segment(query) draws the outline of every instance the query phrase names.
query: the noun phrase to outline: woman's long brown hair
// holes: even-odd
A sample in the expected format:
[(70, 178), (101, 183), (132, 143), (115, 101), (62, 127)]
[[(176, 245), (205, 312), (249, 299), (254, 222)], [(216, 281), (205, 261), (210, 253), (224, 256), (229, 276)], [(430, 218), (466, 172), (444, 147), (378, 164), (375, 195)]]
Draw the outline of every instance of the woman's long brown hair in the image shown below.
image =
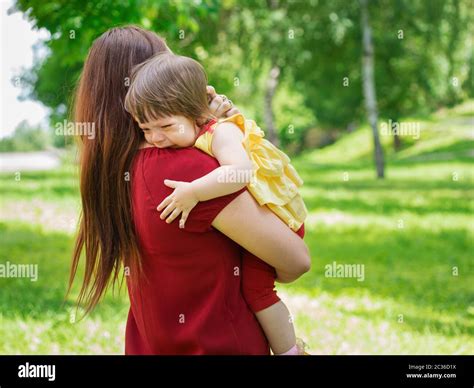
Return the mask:
[(141, 132), (123, 106), (132, 68), (159, 52), (169, 51), (164, 40), (154, 33), (135, 26), (111, 28), (94, 41), (84, 65), (76, 93), (73, 113), (75, 123), (83, 128), (87, 126), (94, 128), (95, 136), (82, 135), (80, 139), (80, 189), (82, 204), (82, 211), (78, 233), (73, 253), (67, 296), (69, 295), (83, 250), (85, 255), (85, 270), (82, 285), (77, 302), (79, 306), (85, 305), (85, 315), (94, 308), (106, 291), (111, 280), (114, 286), (117, 282), (122, 264), (127, 267), (133, 280), (141, 271), (140, 256), (132, 219), (130, 177), (133, 159), (142, 139)]

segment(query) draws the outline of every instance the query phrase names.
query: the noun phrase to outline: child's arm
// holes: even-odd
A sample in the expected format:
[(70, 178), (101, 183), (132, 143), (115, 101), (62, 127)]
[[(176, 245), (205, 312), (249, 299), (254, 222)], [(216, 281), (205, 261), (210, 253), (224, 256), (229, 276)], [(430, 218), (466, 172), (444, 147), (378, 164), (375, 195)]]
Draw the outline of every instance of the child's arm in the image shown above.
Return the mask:
[(212, 151), (221, 166), (208, 174), (192, 182), (181, 182), (166, 180), (165, 185), (175, 189), (171, 195), (164, 199), (157, 209), (159, 211), (164, 209), (159, 218), (166, 219), (166, 223), (171, 223), (178, 215), (182, 213), (179, 227), (183, 228), (186, 220), (190, 212), (199, 201), (204, 201), (223, 196), (236, 192), (246, 186), (251, 180), (253, 171), (252, 164), (242, 144), (243, 135), (240, 129), (233, 123), (226, 122), (215, 126), (212, 144)]
[(233, 123), (226, 122), (218, 125), (214, 130), (214, 134), (212, 144), (212, 152), (221, 166), (208, 174), (190, 183), (194, 192), (199, 201), (204, 201), (227, 195), (238, 191), (250, 183), (253, 171), (251, 162), (242, 144), (243, 139), (243, 135), (240, 129)]

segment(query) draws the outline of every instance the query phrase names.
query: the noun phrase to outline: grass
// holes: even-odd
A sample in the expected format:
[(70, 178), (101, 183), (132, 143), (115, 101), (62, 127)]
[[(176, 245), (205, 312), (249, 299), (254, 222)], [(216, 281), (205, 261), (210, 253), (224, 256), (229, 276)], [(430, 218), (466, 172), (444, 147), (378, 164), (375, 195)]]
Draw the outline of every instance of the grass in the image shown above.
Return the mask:
[[(372, 162), (370, 131), (365, 127), (347, 135), (335, 144), (321, 150), (308, 151), (293, 162), (305, 181), (303, 192), (309, 211), (306, 240), (311, 250), (313, 261), (312, 270), (295, 283), (278, 287), (294, 316), (298, 335), (306, 341), (314, 354), (474, 354), (474, 224), (472, 216), (474, 208), (473, 105), (471, 101), (455, 109), (442, 111), (420, 123), (420, 139), (404, 138), (404, 149), (397, 153), (390, 151), (390, 137), (381, 137), (387, 153), (386, 180), (375, 180)], [(73, 322), (73, 297), (63, 302), (78, 211), (77, 177), (71, 163), (66, 163), (58, 171), (23, 173), (19, 182), (13, 174), (1, 175), (1, 204), (0, 229), (2, 236), (0, 263), (38, 263), (39, 277), (37, 283), (25, 279), (0, 279), (0, 354), (122, 354), (128, 303), (125, 291), (114, 297), (111, 293), (91, 316), (80, 322)], [(325, 266), (332, 263), (365, 265), (364, 282), (353, 278), (330, 278), (325, 276)]]

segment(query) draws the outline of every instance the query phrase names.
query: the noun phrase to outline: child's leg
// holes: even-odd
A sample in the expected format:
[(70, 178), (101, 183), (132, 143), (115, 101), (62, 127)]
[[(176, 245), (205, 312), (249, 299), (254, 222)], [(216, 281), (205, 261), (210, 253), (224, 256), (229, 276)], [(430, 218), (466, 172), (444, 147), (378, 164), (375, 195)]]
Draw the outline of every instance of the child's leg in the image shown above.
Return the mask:
[[(276, 276), (275, 269), (258, 258), (249, 252), (245, 251), (243, 255), (242, 282), (242, 291), (245, 299), (257, 318), (270, 344), (272, 350), (274, 354), (296, 354), (296, 338), (294, 328), (290, 314), (285, 304), (279, 299), (274, 288), (274, 283)], [(304, 237), (304, 226), (297, 233), (300, 237)]]
[(295, 331), (289, 311), (285, 304), (281, 301), (280, 301), (265, 309), (255, 313), (256, 316), (266, 335), (271, 347), (273, 353), (277, 355), (286, 353), (290, 351), (294, 348), (295, 350), (294, 354), (297, 354), (296, 349), (296, 340)]
[(249, 252), (245, 251), (243, 255), (242, 270), (242, 289), (243, 295), (247, 303), (255, 314), (270, 344), (270, 346), (274, 354), (278, 354), (283, 353), (295, 346), (296, 342), (295, 334), (288, 309), (276, 294), (274, 282), (276, 275), (274, 268), (270, 266)]

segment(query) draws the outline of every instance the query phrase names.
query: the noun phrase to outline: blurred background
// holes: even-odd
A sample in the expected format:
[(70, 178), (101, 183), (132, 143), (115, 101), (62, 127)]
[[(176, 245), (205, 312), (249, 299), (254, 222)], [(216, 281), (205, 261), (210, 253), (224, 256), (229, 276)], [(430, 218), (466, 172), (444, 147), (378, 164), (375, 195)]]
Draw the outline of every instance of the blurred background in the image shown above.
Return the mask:
[[(294, 0), (173, 0), (165, 1), (131, 0), (11, 0), (1, 2), (0, 167), (0, 264), (37, 264), (38, 280), (0, 277), (0, 354), (122, 354), (128, 303), (126, 289), (111, 291), (91, 316), (77, 321), (73, 295), (63, 304), (75, 231), (80, 209), (75, 139), (54, 130), (68, 118), (69, 104), (85, 58), (93, 40), (109, 28), (133, 23), (161, 34), (174, 52), (195, 58), (205, 66), (211, 85), (234, 101), (247, 117), (256, 119), (268, 138), (287, 152), (305, 181), (303, 192), (309, 211), (306, 240), (312, 252), (312, 270), (294, 284), (277, 287), (293, 314), (298, 336), (306, 341), (312, 354), (474, 354), (474, 147), (474, 60), (473, 43), (474, 8), (471, 0)], [(343, 263), (364, 266), (364, 278), (331, 276), (329, 269)]]

